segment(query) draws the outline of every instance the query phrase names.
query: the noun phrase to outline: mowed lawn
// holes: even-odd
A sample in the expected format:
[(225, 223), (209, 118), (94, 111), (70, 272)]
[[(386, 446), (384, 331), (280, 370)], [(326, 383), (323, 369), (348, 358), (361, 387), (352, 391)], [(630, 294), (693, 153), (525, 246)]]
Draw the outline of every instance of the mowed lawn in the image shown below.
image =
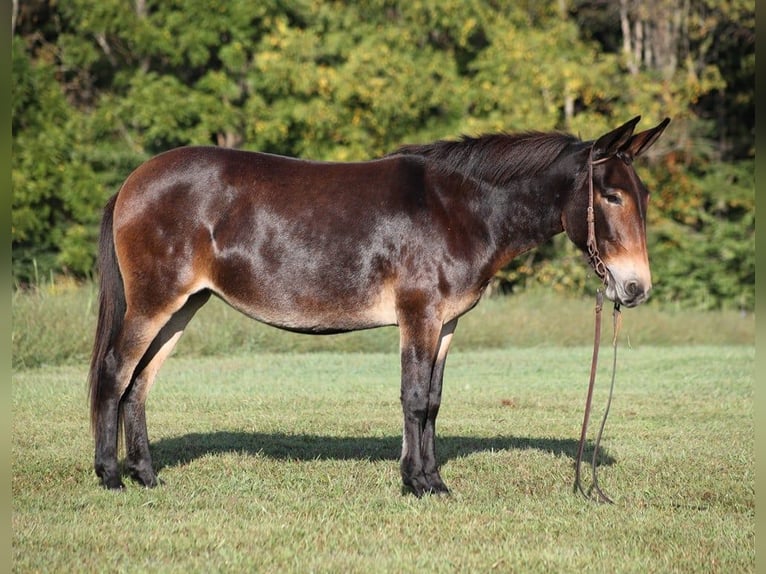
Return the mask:
[[(417, 499), (401, 492), (398, 464), (401, 425), (397, 355), (392, 353), (288, 353), (169, 359), (148, 401), (149, 435), (162, 486), (148, 491), (130, 482), (122, 494), (101, 490), (92, 469), (93, 446), (89, 428), (84, 366), (43, 367), (13, 373), (12, 497), (13, 569), (18, 572), (708, 572), (753, 572), (755, 559), (753, 396), (754, 348), (749, 346), (620, 346), (616, 392), (604, 439), (599, 481), (617, 504), (600, 506), (572, 493), (573, 466), (586, 391), (591, 349), (584, 346), (457, 351), (448, 358), (437, 448), (451, 496)], [(606, 400), (610, 358), (608, 345), (603, 352), (592, 425), (591, 444)]]

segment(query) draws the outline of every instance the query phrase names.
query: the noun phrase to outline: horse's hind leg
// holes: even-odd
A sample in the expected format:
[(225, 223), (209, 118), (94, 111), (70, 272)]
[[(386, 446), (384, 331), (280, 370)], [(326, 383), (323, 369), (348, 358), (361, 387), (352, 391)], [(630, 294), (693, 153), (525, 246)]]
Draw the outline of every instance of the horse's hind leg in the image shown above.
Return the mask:
[(155, 487), (158, 483), (150, 455), (145, 410), (145, 402), (158, 371), (180, 338), (185, 328), (196, 312), (206, 303), (210, 296), (209, 290), (192, 294), (180, 310), (174, 313), (155, 338), (136, 369), (136, 374), (132, 383), (125, 393), (121, 405), (125, 435), (126, 455), (126, 465), (131, 477), (147, 487)]
[(152, 341), (161, 328), (167, 321), (167, 317), (150, 317), (137, 315), (127, 310), (121, 331), (114, 344), (107, 352), (104, 359), (104, 368), (98, 382), (98, 393), (94, 400), (95, 418), (95, 446), (94, 469), (105, 487), (112, 489), (123, 489), (117, 458), (120, 411), (120, 402), (132, 379), (136, 367)]

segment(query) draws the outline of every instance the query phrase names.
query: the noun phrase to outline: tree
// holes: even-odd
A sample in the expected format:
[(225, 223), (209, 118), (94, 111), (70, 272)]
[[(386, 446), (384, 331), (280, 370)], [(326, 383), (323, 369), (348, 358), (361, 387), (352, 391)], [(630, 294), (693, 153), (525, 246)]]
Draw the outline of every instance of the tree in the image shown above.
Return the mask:
[(59, 269), (82, 275), (89, 274), (94, 264), (95, 227), (103, 194), (99, 179), (81, 150), (88, 145), (82, 130), (83, 118), (66, 100), (55, 77), (55, 69), (43, 61), (33, 62), (25, 55), (20, 39), (14, 38), (13, 81), (13, 113), (12, 132), (14, 139), (12, 221), (13, 258), (15, 275), (19, 280), (28, 280), (41, 270)]
[[(747, 305), (754, 288), (751, 270), (751, 180), (744, 176), (753, 161), (754, 12), (752, 2), (709, 0), (555, 0), (502, 3), (486, 0), (249, 1), (181, 0), (70, 0), (62, 4), (31, 0), (13, 5), (13, 270), (17, 282), (31, 281), (35, 273), (64, 272), (85, 278), (92, 272), (100, 207), (134, 168), (150, 156), (176, 146), (192, 144), (231, 146), (316, 159), (357, 160), (380, 156), (403, 144), (497, 131), (558, 129), (592, 138), (638, 114), (654, 122), (669, 115), (674, 121), (641, 169), (653, 194), (650, 251), (662, 254), (654, 260), (664, 279), (657, 282), (657, 298), (720, 305), (735, 299)], [(512, 264), (499, 278), (514, 289), (540, 279), (577, 291), (587, 284), (581, 261), (567, 242), (556, 240)], [(694, 296), (684, 281), (695, 261), (681, 261), (674, 248), (707, 259)], [(717, 257), (688, 248), (678, 237), (728, 245)], [(723, 211), (713, 197), (716, 181), (737, 192)], [(742, 292), (727, 283), (733, 276)]]

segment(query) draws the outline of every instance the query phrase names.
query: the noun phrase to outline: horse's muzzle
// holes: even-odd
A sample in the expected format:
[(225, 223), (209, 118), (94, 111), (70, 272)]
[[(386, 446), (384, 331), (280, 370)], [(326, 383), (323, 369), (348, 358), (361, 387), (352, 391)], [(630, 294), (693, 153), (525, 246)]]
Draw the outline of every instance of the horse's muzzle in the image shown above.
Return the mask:
[(634, 276), (620, 281), (610, 270), (607, 274), (607, 283), (605, 293), (607, 298), (628, 308), (637, 306), (648, 300), (652, 288), (651, 281), (643, 281)]

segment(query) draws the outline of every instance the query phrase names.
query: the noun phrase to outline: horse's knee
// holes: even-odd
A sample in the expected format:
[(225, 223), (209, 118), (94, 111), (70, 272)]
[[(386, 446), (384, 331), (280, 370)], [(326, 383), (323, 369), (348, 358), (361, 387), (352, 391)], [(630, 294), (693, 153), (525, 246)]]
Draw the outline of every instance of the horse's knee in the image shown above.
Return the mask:
[(429, 401), (428, 392), (417, 385), (403, 386), (400, 398), (403, 410), (406, 417), (412, 417), (418, 420), (424, 420), (427, 415), (429, 407)]

